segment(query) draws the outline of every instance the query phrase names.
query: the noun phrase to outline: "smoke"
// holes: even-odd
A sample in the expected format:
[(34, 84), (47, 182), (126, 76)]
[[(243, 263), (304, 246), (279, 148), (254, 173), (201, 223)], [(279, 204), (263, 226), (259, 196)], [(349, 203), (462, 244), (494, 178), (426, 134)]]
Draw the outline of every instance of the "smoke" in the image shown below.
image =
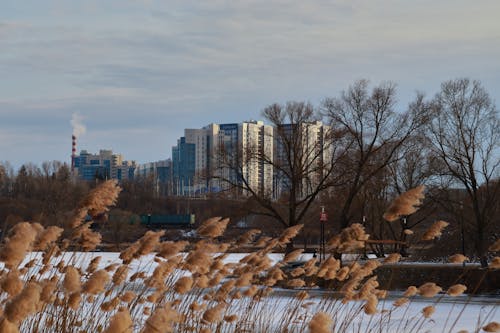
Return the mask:
[(73, 113), (72, 116), (71, 123), (73, 130), (73, 135), (76, 135), (74, 136), (78, 137), (82, 135), (85, 134), (86, 130), (86, 128), (82, 121), (83, 118), (77, 113)]

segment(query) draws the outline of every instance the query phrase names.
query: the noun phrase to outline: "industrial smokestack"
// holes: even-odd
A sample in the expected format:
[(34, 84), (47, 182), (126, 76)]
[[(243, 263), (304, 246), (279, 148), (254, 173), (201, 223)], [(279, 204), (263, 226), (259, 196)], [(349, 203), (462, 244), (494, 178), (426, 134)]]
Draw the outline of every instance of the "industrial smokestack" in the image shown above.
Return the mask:
[(76, 136), (74, 135), (72, 135), (72, 146), (71, 163), (71, 172), (74, 172), (75, 165), (76, 149)]

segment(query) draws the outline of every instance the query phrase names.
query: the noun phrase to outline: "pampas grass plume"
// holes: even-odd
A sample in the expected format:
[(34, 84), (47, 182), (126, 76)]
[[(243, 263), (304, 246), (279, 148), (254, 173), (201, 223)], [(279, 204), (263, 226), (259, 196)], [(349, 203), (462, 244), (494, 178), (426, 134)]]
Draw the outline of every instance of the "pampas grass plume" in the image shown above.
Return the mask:
[(447, 294), (451, 296), (458, 296), (460, 295), (467, 290), (467, 287), (465, 285), (461, 284), (454, 284), (456, 285), (452, 285), (447, 291)]
[(427, 306), (422, 309), (423, 316), (426, 318), (430, 318), (435, 311), (435, 307), (431, 305), (429, 306)]
[(424, 234), (422, 237), (422, 240), (431, 240), (436, 238), (442, 235), (442, 230), (449, 225), (449, 223), (444, 221), (439, 220), (441, 221), (436, 221)]
[(500, 250), (500, 239), (497, 239), (488, 249), (489, 251), (494, 252), (499, 252)]
[(8, 293), (11, 297), (14, 296), (18, 295), (22, 290), (24, 285), (24, 283), (21, 279), (18, 271), (14, 270), (8, 273), (4, 276), (2, 278), (0, 281), (0, 286), (2, 290)]
[(10, 269), (17, 268), (24, 258), (27, 252), (31, 249), (37, 235), (37, 231), (29, 222), (22, 222), (13, 226), (9, 234), (9, 237), (6, 238), (5, 243), (0, 250), (0, 261), (4, 262), (6, 267)]
[(400, 217), (410, 215), (416, 212), (418, 208), (421, 204), (424, 197), (424, 193), (425, 186), (422, 185), (409, 190), (406, 192), (395, 198), (389, 207), (383, 215), (384, 219), (390, 222), (392, 222), (400, 218)]
[(190, 276), (186, 276), (179, 278), (176, 282), (174, 286), (174, 290), (178, 293), (180, 294), (184, 294), (190, 291), (193, 285), (193, 278)]
[(110, 323), (106, 330), (104, 330), (104, 333), (132, 333), (133, 323), (128, 309), (123, 309), (119, 311), (111, 318)]
[(21, 293), (16, 296), (9, 302), (5, 305), (4, 316), (11, 322), (19, 325), (27, 316), (37, 311), (39, 305), (42, 289), (40, 285), (32, 282), (27, 284), (24, 288)]
[(449, 257), (448, 259), (450, 263), (458, 264), (462, 264), (465, 260), (466, 261), (470, 259), (462, 254), (457, 253)]
[(500, 269), (500, 257), (494, 257), (491, 261), (490, 265), (489, 263), (489, 268), (492, 269)]
[(92, 274), (89, 278), (84, 284), (83, 287), (83, 291), (88, 294), (95, 295), (104, 291), (107, 283), (109, 282), (110, 278), (109, 274), (103, 269), (104, 270), (99, 270)]
[(65, 277), (63, 281), (63, 286), (64, 288), (68, 293), (79, 292), (81, 288), (81, 283), (80, 274), (78, 270), (74, 267), (72, 266), (67, 266), (65, 270)]
[(388, 255), (383, 261), (385, 264), (396, 263), (401, 259), (401, 254), (397, 253), (392, 253)]
[(441, 291), (442, 291), (442, 288), (436, 285), (435, 283), (431, 282), (427, 282), (419, 287), (418, 290), (418, 291), (421, 296), (429, 298), (434, 296)]
[(496, 322), (490, 322), (490, 323), (486, 325), (483, 327), (481, 328), (486, 332), (500, 332), (500, 323)]
[(333, 322), (332, 318), (327, 314), (323, 312), (317, 312), (312, 318), (308, 325), (309, 329), (310, 329), (310, 333), (328, 333), (332, 332), (332, 328)]

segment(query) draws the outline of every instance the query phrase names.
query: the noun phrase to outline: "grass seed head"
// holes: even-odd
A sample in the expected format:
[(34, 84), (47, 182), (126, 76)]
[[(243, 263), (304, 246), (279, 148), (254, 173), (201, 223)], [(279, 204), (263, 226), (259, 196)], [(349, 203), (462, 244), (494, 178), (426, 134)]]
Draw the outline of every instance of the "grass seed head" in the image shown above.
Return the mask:
[(435, 311), (435, 307), (431, 305), (429, 306), (427, 306), (422, 309), (422, 313), (425, 318), (430, 318)]
[(328, 333), (332, 332), (333, 321), (331, 317), (327, 314), (323, 312), (317, 312), (312, 318), (308, 325), (310, 332), (311, 333)]
[(449, 223), (444, 221), (435, 221), (434, 223), (424, 234), (422, 237), (422, 240), (432, 240), (436, 238), (441, 236), (442, 234), (443, 229), (449, 225)]
[(401, 217), (410, 215), (416, 212), (418, 208), (422, 203), (422, 201), (425, 197), (424, 193), (425, 187), (422, 185), (409, 190), (406, 192), (395, 198), (386, 211), (383, 215), (383, 218), (388, 221), (391, 222), (395, 221)]
[(455, 254), (451, 256), (448, 259), (449, 262), (455, 264), (461, 264), (465, 261), (467, 261), (470, 259), (462, 254)]
[(493, 321), (481, 328), (486, 332), (500, 332), (500, 323)]
[(454, 285), (453, 285), (447, 290), (447, 294), (451, 296), (458, 296), (465, 292), (467, 289), (468, 288), (464, 285), (462, 284), (456, 284)]
[(132, 333), (133, 329), (133, 323), (128, 309), (123, 309), (117, 312), (111, 319), (108, 327), (104, 331), (104, 333)]

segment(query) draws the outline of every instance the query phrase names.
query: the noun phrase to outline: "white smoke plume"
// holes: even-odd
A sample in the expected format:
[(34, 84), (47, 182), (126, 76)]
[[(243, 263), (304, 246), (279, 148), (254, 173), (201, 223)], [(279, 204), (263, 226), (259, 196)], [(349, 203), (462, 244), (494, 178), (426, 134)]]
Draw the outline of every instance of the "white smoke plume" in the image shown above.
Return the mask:
[(84, 124), (82, 122), (83, 118), (77, 113), (73, 113), (72, 116), (71, 123), (73, 130), (73, 136), (74, 134), (77, 138), (78, 137), (82, 135), (85, 134), (86, 130), (86, 128)]

